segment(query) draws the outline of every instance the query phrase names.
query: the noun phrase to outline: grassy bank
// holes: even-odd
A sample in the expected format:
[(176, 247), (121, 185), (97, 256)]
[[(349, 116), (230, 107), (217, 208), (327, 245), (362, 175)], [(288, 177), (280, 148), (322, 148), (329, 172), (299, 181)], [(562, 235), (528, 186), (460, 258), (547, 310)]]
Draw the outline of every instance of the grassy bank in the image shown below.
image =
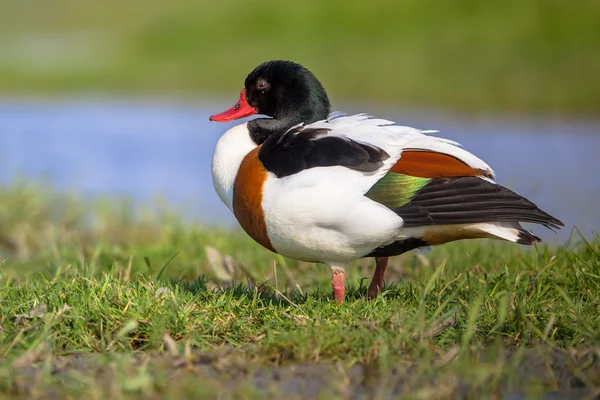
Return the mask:
[(341, 307), (331, 301), (328, 270), (322, 266), (291, 261), (263, 250), (238, 231), (222, 231), (183, 221), (168, 211), (142, 211), (135, 214), (126, 203), (79, 200), (23, 184), (0, 190), (0, 391), (3, 396), (47, 397), (87, 393), (94, 398), (156, 396), (180, 398), (220, 394), (221, 398), (274, 396), (292, 392), (299, 396), (405, 395), (413, 398), (482, 397), (512, 395), (535, 398), (551, 391), (564, 396), (591, 396), (600, 392), (600, 240), (567, 246), (526, 249), (513, 245), (485, 242), (458, 243), (434, 249), (430, 255), (410, 254), (392, 259), (386, 292), (374, 302), (365, 301), (367, 280), (373, 268), (369, 259), (357, 263), (349, 272), (349, 296)]
[(224, 91), (233, 99), (250, 69), (266, 59), (291, 59), (302, 63), (315, 71), (336, 100), (373, 100), (413, 106), (437, 107), (470, 112), (484, 111), (529, 113), (598, 114), (600, 107), (600, 93), (597, 76), (600, 66), (600, 5), (594, 0), (581, 0), (576, 5), (561, 0), (492, 2), (386, 1), (367, 3), (362, 1), (302, 2), (247, 1), (193, 2), (187, 0), (131, 2), (124, 3), (113, 0), (97, 3), (68, 0), (48, 1), (10, 1), (3, 4), (0, 16), (0, 92), (53, 93), (92, 91), (133, 93), (160, 92), (180, 95)]

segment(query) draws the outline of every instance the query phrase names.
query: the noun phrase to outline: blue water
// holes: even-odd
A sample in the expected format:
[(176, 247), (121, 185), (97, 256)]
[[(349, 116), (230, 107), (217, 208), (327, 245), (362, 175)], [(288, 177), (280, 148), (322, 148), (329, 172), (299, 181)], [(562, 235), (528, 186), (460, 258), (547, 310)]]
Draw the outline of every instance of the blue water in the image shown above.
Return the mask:
[[(161, 101), (88, 100), (68, 101), (0, 101), (0, 184), (5, 184), (17, 178), (44, 178), (52, 182), (56, 188), (76, 190), (86, 196), (109, 195), (127, 196), (139, 203), (150, 203), (159, 195), (175, 206), (184, 206), (187, 213), (207, 223), (233, 225), (235, 220), (220, 202), (212, 187), (210, 168), (212, 153), (220, 134), (235, 124), (209, 123), (208, 116), (231, 106), (224, 102), (184, 103)], [(567, 240), (574, 224), (586, 234), (600, 227), (600, 122), (541, 119), (459, 118), (449, 115), (417, 113), (350, 106), (344, 111), (365, 112), (424, 129), (439, 129), (441, 136), (455, 140), (487, 162), (494, 168), (499, 182), (527, 197), (548, 212), (563, 220), (567, 226), (558, 236), (539, 227), (534, 230), (548, 240)]]

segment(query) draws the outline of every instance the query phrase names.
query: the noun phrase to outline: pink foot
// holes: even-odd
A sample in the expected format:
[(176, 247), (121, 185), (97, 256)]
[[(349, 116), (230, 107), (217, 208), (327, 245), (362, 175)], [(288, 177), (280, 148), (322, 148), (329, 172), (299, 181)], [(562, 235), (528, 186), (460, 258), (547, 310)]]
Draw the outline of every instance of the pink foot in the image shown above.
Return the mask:
[(370, 285), (368, 289), (368, 299), (373, 299), (378, 296), (379, 293), (383, 291), (384, 276), (387, 266), (389, 258), (387, 257), (376, 257), (376, 269)]
[(343, 270), (341, 271), (337, 270), (333, 270), (332, 273), (332, 280), (331, 280), (333, 291), (335, 301), (339, 304), (343, 303), (345, 291), (345, 275)]

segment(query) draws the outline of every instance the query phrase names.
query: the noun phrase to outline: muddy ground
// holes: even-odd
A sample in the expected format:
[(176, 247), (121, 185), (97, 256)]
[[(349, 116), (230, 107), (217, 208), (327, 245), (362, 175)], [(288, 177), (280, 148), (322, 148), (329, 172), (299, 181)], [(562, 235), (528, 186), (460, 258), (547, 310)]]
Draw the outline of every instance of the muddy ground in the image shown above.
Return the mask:
[[(201, 392), (207, 394), (238, 394), (250, 391), (256, 396), (285, 394), (292, 398), (312, 398), (329, 394), (351, 399), (388, 398), (415, 393), (424, 398), (452, 398), (477, 397), (480, 389), (492, 383), (484, 382), (474, 385), (472, 379), (467, 381), (458, 374), (448, 379), (449, 374), (443, 374), (445, 381), (439, 381), (436, 371), (423, 372), (415, 365), (383, 368), (377, 365), (356, 364), (350, 367), (331, 363), (301, 363), (265, 366), (254, 363), (236, 349), (223, 348), (208, 352), (192, 351), (186, 356), (141, 353), (133, 354), (72, 354), (47, 358), (41, 357), (24, 366), (22, 359), (13, 370), (7, 389), (14, 395), (48, 398), (61, 398), (67, 389), (73, 391), (93, 391), (107, 395), (122, 390), (136, 397), (145, 393), (148, 386), (152, 386), (151, 393), (172, 392), (174, 385), (182, 389), (177, 398), (192, 397), (199, 392), (183, 390), (192, 381), (202, 387)], [(532, 349), (518, 355), (514, 350), (504, 350), (501, 356), (503, 363), (515, 362), (517, 373), (499, 380), (500, 384), (493, 392), (501, 398), (518, 399), (530, 398), (533, 392), (545, 399), (600, 399), (600, 394), (589, 387), (597, 387), (600, 382), (600, 359), (597, 350), (589, 351), (567, 352), (554, 350), (539, 352)], [(478, 352), (479, 361), (485, 362), (487, 354)], [(43, 373), (53, 384), (42, 384)], [(532, 382), (537, 389), (532, 392)]]

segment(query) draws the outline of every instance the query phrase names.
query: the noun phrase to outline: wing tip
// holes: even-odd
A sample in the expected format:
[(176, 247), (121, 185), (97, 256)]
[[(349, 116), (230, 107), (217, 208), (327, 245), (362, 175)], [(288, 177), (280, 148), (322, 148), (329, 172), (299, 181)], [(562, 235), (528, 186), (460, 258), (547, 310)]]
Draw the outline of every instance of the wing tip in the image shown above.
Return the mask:
[(565, 224), (560, 220), (554, 217), (546, 212), (542, 210), (538, 207), (536, 207), (539, 212), (544, 219), (543, 221), (538, 222), (538, 224), (540, 224), (553, 231), (559, 230), (565, 226)]

